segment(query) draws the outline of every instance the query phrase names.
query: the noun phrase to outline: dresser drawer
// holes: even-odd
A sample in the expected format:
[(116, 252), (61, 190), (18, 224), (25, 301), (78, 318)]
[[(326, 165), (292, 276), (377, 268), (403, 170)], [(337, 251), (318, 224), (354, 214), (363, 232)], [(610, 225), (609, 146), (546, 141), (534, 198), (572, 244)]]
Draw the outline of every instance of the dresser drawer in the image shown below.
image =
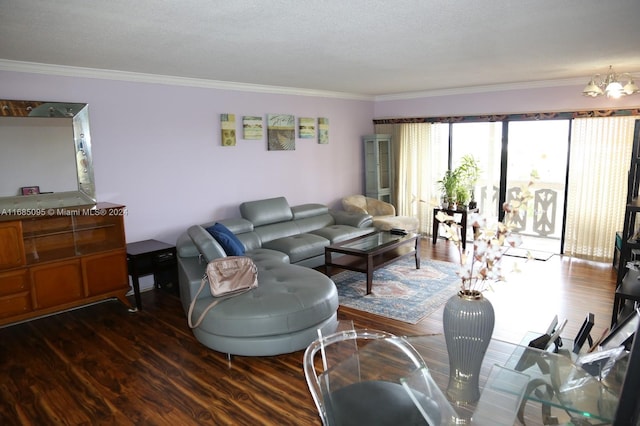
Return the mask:
[(3, 296), (26, 291), (29, 291), (29, 276), (26, 269), (17, 271), (4, 273), (0, 273), (0, 297)]
[(0, 296), (0, 318), (4, 318), (32, 311), (31, 296), (29, 292), (24, 292), (5, 296)]
[(11, 221), (13, 222), (0, 223), (0, 270), (13, 268), (25, 265), (24, 247), (21, 222), (17, 221)]

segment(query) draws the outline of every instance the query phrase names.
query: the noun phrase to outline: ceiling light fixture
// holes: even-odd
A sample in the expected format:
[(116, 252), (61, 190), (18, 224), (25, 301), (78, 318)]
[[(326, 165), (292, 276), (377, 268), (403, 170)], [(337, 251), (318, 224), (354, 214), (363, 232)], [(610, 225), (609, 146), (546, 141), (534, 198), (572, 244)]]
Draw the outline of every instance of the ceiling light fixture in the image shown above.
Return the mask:
[[(585, 96), (595, 97), (605, 95), (610, 98), (618, 99), (622, 96), (636, 94), (640, 92), (640, 90), (629, 73), (616, 74), (611, 65), (607, 74), (603, 79), (600, 74), (594, 75), (582, 92)], [(623, 86), (620, 80), (628, 82)]]

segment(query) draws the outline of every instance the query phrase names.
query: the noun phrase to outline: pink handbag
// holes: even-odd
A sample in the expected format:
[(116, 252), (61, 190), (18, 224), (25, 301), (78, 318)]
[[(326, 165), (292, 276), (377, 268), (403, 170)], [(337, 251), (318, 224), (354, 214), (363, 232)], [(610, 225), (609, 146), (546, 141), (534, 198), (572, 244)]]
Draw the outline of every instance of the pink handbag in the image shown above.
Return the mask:
[[(243, 256), (229, 256), (212, 260), (207, 264), (206, 273), (202, 279), (200, 288), (191, 302), (188, 314), (188, 321), (191, 328), (198, 327), (210, 309), (225, 299), (247, 292), (258, 286), (257, 273), (257, 268), (254, 262), (249, 257)], [(213, 297), (216, 298), (201, 314), (194, 325), (192, 321), (192, 315), (195, 304), (199, 295), (204, 288), (206, 281), (209, 282), (210, 290)]]

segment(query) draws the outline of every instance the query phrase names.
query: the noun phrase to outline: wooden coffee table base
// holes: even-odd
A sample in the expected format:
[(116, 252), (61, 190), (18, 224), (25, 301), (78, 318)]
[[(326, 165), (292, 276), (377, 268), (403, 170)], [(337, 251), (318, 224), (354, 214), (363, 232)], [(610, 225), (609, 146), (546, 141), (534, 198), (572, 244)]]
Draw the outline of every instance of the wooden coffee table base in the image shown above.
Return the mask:
[[(325, 271), (326, 275), (331, 276), (332, 268), (335, 267), (348, 270), (365, 273), (366, 275), (366, 294), (370, 294), (372, 289), (374, 271), (398, 260), (411, 256), (415, 256), (416, 269), (420, 269), (420, 236), (416, 234), (411, 234), (390, 242), (366, 250), (350, 247), (351, 243), (359, 241), (371, 236), (373, 234), (369, 234), (362, 237), (329, 246), (325, 248)], [(341, 256), (333, 257), (337, 254)]]

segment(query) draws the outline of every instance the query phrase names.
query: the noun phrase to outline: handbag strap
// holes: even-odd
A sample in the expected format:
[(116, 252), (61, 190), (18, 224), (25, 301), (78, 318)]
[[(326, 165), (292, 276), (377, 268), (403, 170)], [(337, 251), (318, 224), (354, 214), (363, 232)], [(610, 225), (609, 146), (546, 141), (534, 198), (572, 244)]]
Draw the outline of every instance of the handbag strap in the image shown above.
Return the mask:
[(190, 304), (188, 314), (188, 323), (191, 329), (198, 327), (201, 323), (204, 317), (209, 310), (219, 302), (219, 300), (215, 300), (212, 304), (208, 306), (205, 310), (200, 316), (194, 325), (192, 320), (192, 316), (195, 305), (196, 302), (205, 285), (207, 278), (206, 273), (202, 278), (200, 287), (197, 292)]
[(202, 278), (200, 287), (190, 304), (188, 314), (188, 323), (191, 329), (198, 327), (202, 322), (206, 314), (215, 306), (219, 303), (224, 300), (247, 292), (251, 290), (251, 288), (247, 288), (232, 294), (215, 298), (215, 300), (208, 305), (200, 315), (194, 325), (192, 319), (193, 312), (197, 299), (199, 295), (202, 291), (208, 279), (206, 273)]

